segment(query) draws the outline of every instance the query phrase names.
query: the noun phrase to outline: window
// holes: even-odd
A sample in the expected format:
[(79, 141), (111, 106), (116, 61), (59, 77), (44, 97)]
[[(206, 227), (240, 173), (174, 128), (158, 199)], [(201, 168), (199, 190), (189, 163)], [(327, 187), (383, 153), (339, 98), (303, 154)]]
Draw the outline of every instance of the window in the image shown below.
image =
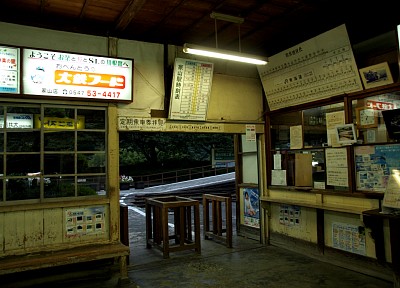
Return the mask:
[(88, 108), (65, 106), (7, 104), (0, 106), (0, 171), (0, 186), (1, 192), (0, 201), (8, 201), (65, 197), (92, 196), (103, 194), (106, 186), (106, 135), (106, 108)]

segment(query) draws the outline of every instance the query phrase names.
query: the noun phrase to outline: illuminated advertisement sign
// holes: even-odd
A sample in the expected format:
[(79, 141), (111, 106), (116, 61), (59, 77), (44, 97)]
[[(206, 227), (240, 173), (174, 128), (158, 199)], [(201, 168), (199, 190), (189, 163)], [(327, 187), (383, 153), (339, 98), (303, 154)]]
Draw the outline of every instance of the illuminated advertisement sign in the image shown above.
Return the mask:
[(31, 49), (23, 49), (23, 93), (29, 95), (34, 95), (58, 97), (86, 99), (106, 101), (132, 101), (133, 65), (133, 60), (83, 55), (60, 52)]
[(14, 48), (10, 47), (0, 46), (0, 93), (19, 93), (19, 80), (20, 82), (19, 73), (19, 58), (20, 48)]

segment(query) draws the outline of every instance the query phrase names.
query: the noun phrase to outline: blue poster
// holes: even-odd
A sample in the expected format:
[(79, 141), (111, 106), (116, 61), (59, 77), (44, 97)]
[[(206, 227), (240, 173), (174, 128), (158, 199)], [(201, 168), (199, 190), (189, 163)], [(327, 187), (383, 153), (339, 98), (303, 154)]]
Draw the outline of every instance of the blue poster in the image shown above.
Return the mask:
[(253, 227), (258, 228), (260, 227), (259, 220), (260, 219), (259, 215), (260, 211), (259, 206), (259, 192), (258, 188), (244, 188), (243, 190), (244, 216), (244, 223), (245, 225)]

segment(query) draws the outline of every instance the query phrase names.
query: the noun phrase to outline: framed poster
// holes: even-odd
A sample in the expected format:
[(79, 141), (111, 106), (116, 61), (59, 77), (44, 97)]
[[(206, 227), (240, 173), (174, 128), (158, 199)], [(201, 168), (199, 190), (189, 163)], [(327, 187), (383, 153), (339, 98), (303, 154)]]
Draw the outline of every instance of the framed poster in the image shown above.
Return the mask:
[(337, 140), (339, 144), (351, 144), (356, 142), (357, 140), (355, 131), (354, 124), (344, 124), (342, 125), (337, 125), (336, 128), (336, 132)]
[(133, 60), (129, 59), (109, 58), (96, 56), (32, 49), (23, 49), (22, 63), (23, 61), (22, 92), (26, 95), (33, 95), (57, 98), (66, 98), (70, 100), (92, 100), (112, 102), (133, 102)]

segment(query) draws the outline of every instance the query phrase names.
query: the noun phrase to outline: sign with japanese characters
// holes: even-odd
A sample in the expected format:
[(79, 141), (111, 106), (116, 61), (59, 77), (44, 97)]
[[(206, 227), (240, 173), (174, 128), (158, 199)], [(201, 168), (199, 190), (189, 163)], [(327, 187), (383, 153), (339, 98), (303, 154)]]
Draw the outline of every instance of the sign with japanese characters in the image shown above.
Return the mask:
[[(9, 129), (30, 129), (34, 128), (33, 123), (34, 123), (33, 118), (34, 118), (32, 114), (11, 113), (7, 113), (7, 115), (5, 127)], [(0, 115), (0, 129), (4, 128), (4, 115)]]
[(345, 25), (340, 26), (270, 57), (268, 65), (262, 65), (258, 66), (258, 70), (263, 86), (270, 111), (311, 102), (350, 92), (359, 91), (363, 89), (350, 42)]
[(11, 47), (0, 46), (0, 93), (19, 93), (20, 75), (20, 66), (19, 61), (20, 55), (20, 49)]
[(179, 120), (194, 120), (205, 121), (207, 113), (209, 99), (211, 91), (213, 72), (213, 63), (196, 61), (187, 59), (177, 58), (175, 59), (173, 83), (171, 92), (170, 111), (169, 118)]
[(23, 70), (22, 89), (24, 94), (57, 97), (63, 97), (71, 99), (86, 99), (104, 101), (132, 101), (133, 65), (133, 60), (101, 57), (88, 55), (83, 55), (60, 52), (29, 49), (23, 49)]

